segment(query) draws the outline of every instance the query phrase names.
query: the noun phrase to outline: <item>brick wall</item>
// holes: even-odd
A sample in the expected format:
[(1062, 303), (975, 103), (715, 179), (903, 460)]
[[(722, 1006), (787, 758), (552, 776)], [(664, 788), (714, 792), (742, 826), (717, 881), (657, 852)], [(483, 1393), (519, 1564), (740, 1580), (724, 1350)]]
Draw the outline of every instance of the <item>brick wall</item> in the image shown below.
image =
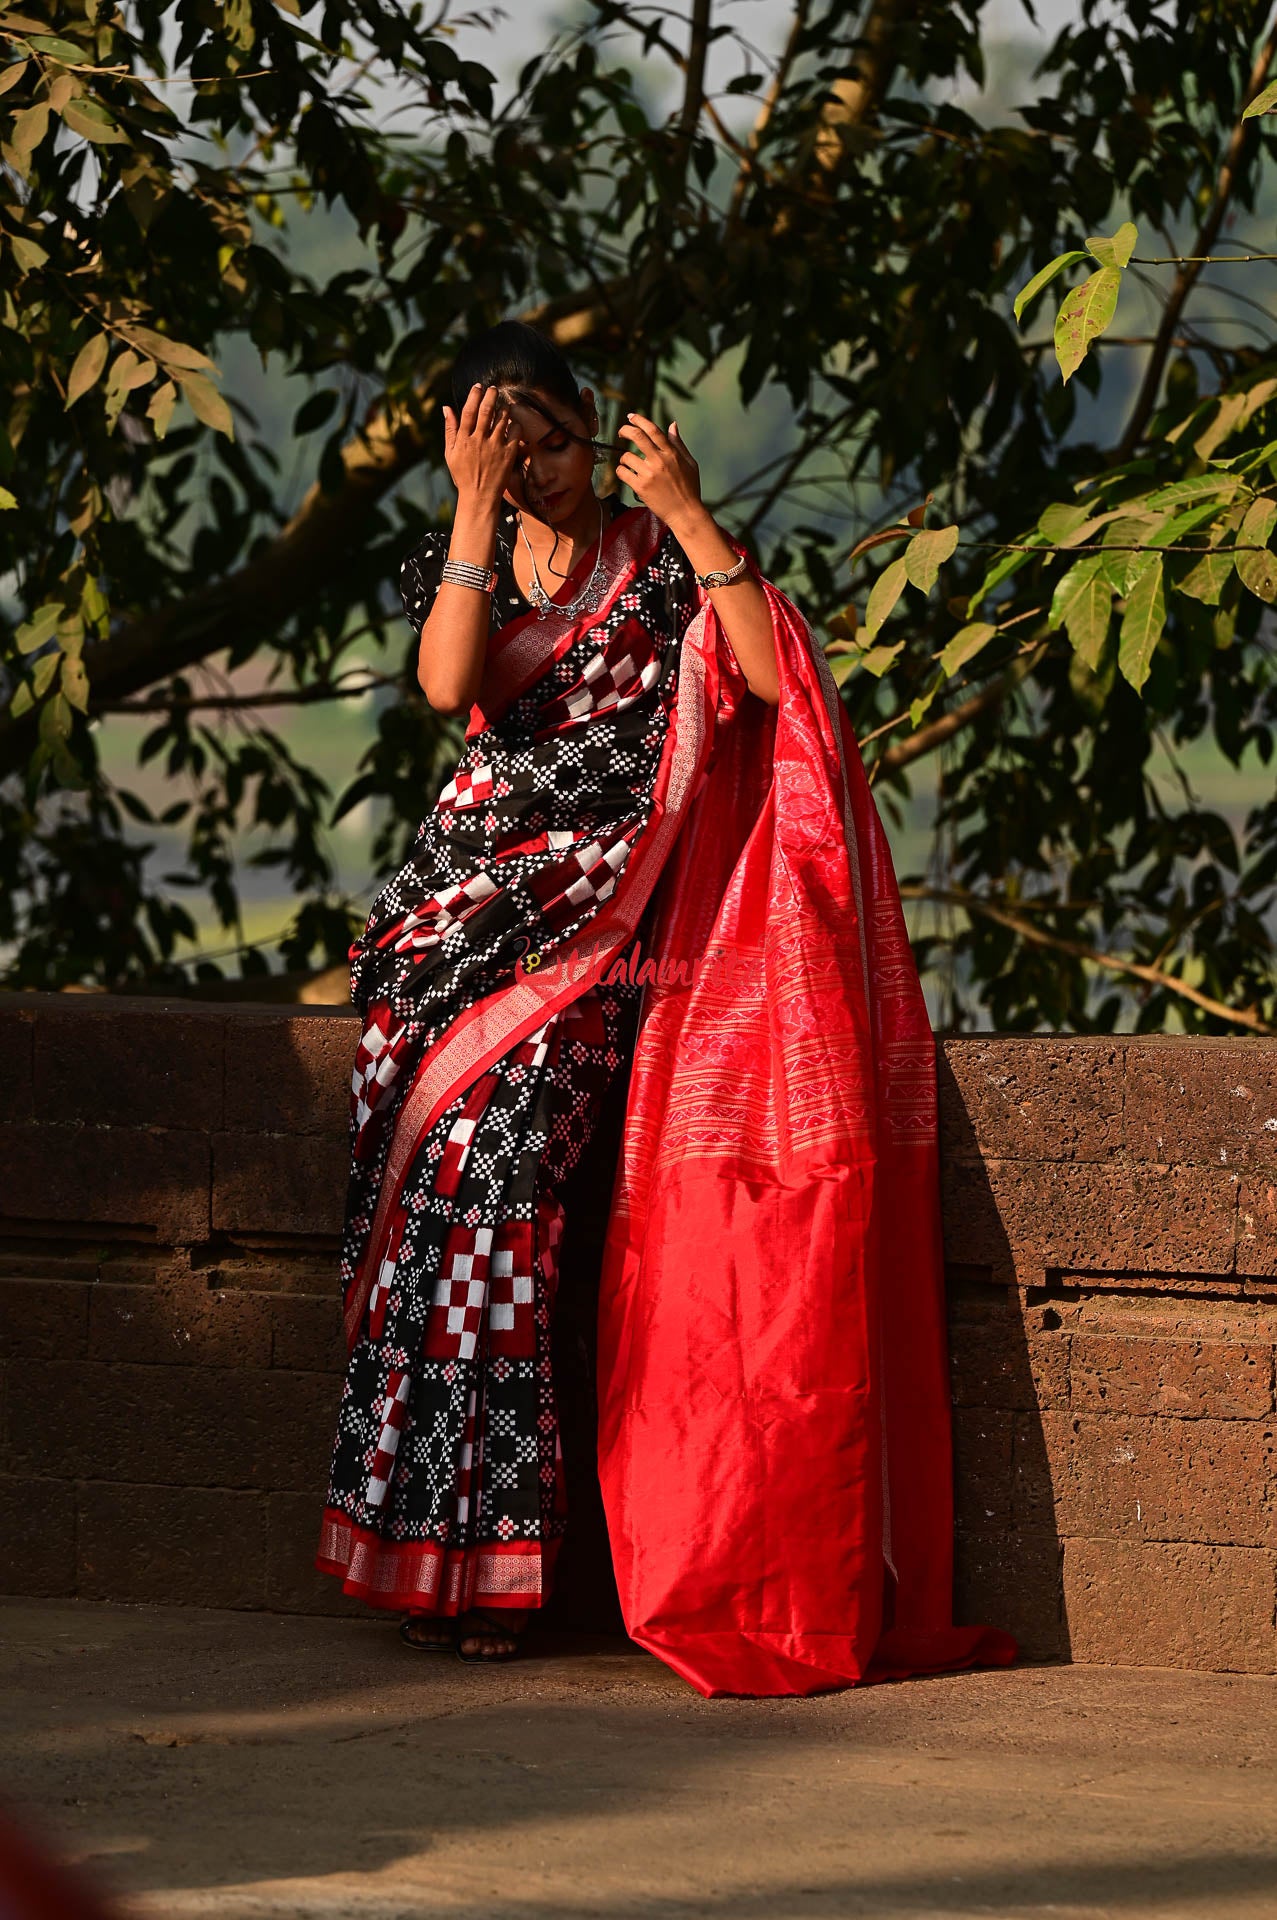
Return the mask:
[[(342, 1364), (334, 1262), (346, 1172), (346, 1088), (355, 1024), (348, 1014), (15, 994), (0, 1004), (0, 1592), (307, 1610), (349, 1611), (335, 1585), (310, 1570)], [(1277, 1340), (1277, 1041), (969, 1037), (942, 1043), (941, 1096), (957, 1455), (960, 1611), (1012, 1627), (1030, 1653), (1102, 1661), (1277, 1671), (1277, 1493), (1274, 1489), (1274, 1345)], [(592, 1460), (591, 1293), (621, 1112), (616, 1100), (573, 1186), (555, 1350), (575, 1524), (555, 1605), (566, 1623), (616, 1624)]]

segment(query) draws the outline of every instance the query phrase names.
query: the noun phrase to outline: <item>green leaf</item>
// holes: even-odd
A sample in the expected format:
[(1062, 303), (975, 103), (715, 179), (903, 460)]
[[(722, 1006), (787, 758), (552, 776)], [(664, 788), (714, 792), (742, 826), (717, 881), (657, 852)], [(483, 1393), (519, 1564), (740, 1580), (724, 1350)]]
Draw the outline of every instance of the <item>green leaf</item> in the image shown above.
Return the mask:
[(1075, 535), (1088, 521), (1091, 511), (1089, 505), (1084, 503), (1054, 503), (1048, 506), (1039, 517), (1038, 529), (1046, 541), (1056, 545), (1064, 543), (1069, 535)]
[(18, 155), (25, 157), (33, 153), (47, 135), (50, 112), (47, 102), (40, 102), (15, 114), (9, 144)]
[(1086, 260), (1088, 256), (1084, 250), (1071, 250), (1057, 256), (1043, 268), (1038, 271), (1020, 291), (1014, 302), (1013, 309), (1016, 320), (1020, 322), (1026, 308), (1049, 283), (1071, 266)]
[(35, 705), (31, 684), (24, 679), (18, 686), (9, 704), (10, 715), (16, 720)]
[(1177, 591), (1209, 606), (1219, 605), (1221, 594), (1234, 568), (1234, 556), (1231, 548), (1204, 555), (1179, 584)]
[(32, 653), (44, 645), (53, 635), (62, 617), (63, 609), (59, 603), (45, 603), (37, 609), (28, 622), (18, 627), (15, 638), (18, 651), (23, 654)]
[(184, 395), (197, 417), (205, 424), (233, 440), (234, 428), (232, 416), (224, 398), (207, 378), (198, 373), (178, 372), (177, 379)]
[(1157, 488), (1147, 496), (1144, 503), (1151, 510), (1166, 508), (1209, 496), (1227, 500), (1237, 491), (1238, 482), (1229, 475), (1201, 474)]
[(114, 118), (102, 104), (94, 99), (82, 97), (71, 101), (64, 107), (61, 117), (66, 125), (86, 139), (97, 144), (128, 144), (129, 137), (118, 125)]
[(1149, 557), (1142, 549), (1149, 543), (1159, 538), (1165, 516), (1141, 511), (1123, 515), (1112, 521), (1105, 535), (1106, 550), (1101, 557), (1101, 565), (1115, 593), (1126, 594)]
[(79, 351), (68, 376), (66, 405), (68, 409), (89, 391), (100, 377), (105, 366), (109, 348), (109, 339), (105, 333), (99, 333), (91, 338)]
[(1264, 602), (1271, 603), (1277, 599), (1277, 556), (1268, 550), (1268, 544), (1277, 521), (1277, 502), (1266, 498), (1257, 498), (1250, 504), (1237, 535), (1237, 548), (1250, 546), (1265, 549), (1261, 551), (1237, 551), (1235, 561), (1237, 574), (1246, 588)]
[(1127, 266), (1138, 238), (1137, 229), (1133, 222), (1128, 221), (1121, 224), (1111, 237), (1096, 236), (1088, 238), (1086, 244), (1088, 251), (1103, 267), (1122, 269)]
[(866, 611), (865, 632), (868, 639), (874, 639), (896, 604), (905, 585), (907, 577), (905, 559), (901, 557), (889, 564), (878, 577), (870, 594)]
[(875, 646), (859, 656), (859, 663), (864, 670), (879, 678), (885, 673), (903, 650), (905, 643), (899, 642), (892, 645)]
[(63, 654), (62, 659), (61, 688), (70, 704), (84, 714), (88, 712), (89, 680), (81, 658), (77, 655)]
[(34, 696), (37, 700), (43, 698), (49, 687), (63, 657), (58, 651), (51, 649), (36, 660), (32, 668), (32, 685)]
[(0, 511), (16, 509), (19, 503), (15, 495), (8, 488), (0, 487)]
[(170, 338), (146, 326), (135, 324), (121, 327), (122, 336), (166, 369), (185, 370), (214, 370), (214, 362), (204, 354), (184, 343)]
[(1221, 398), (1217, 409), (1209, 424), (1194, 444), (1194, 453), (1204, 461), (1210, 458), (1220, 444), (1241, 425), (1247, 410), (1247, 396), (1243, 394), (1229, 394)]
[(27, 71), (29, 63), (25, 60), (17, 60), (0, 69), (0, 96), (6, 93), (19, 83)]
[(972, 659), (999, 631), (993, 623), (976, 621), (963, 626), (948, 642), (938, 656), (939, 667), (946, 676), (951, 677)]
[(47, 35), (34, 35), (29, 37), (27, 44), (33, 49), (66, 65), (86, 64), (90, 57), (83, 48), (65, 39)]
[(1035, 556), (1033, 551), (1025, 551), (1024, 547), (1035, 548), (1043, 544), (1036, 535), (1031, 535), (1021, 548), (999, 555), (990, 563), (980, 584), (969, 600), (967, 611), (972, 612), (997, 586), (1020, 569)]
[(938, 672), (924, 691), (911, 702), (909, 711), (911, 726), (917, 728), (945, 681), (944, 672)]
[(1137, 692), (1141, 690), (1147, 679), (1153, 652), (1163, 632), (1166, 614), (1162, 557), (1149, 556), (1129, 591), (1119, 634), (1118, 669)]
[(1277, 110), (1277, 82), (1273, 82), (1263, 89), (1246, 108), (1242, 116), (1243, 121)]
[(1104, 570), (1105, 555), (1090, 553), (1069, 570), (1057, 585), (1050, 610), (1051, 626), (1066, 629), (1071, 646), (1092, 672), (1096, 669), (1109, 628), (1113, 594)]
[(1102, 334), (1112, 320), (1121, 283), (1121, 271), (1115, 267), (1103, 267), (1067, 295), (1057, 317), (1054, 334), (1055, 353), (1065, 382), (1076, 372), (1093, 341)]
[(166, 381), (153, 395), (147, 409), (147, 417), (151, 420), (156, 439), (162, 441), (166, 436), (177, 394), (177, 389), (173, 381)]
[(938, 578), (939, 567), (951, 557), (958, 543), (959, 529), (955, 524), (943, 528), (919, 531), (913, 538), (901, 557), (908, 581), (924, 593), (929, 593)]
[(37, 243), (23, 235), (14, 235), (9, 237), (14, 260), (23, 275), (48, 263), (49, 255), (45, 249)]

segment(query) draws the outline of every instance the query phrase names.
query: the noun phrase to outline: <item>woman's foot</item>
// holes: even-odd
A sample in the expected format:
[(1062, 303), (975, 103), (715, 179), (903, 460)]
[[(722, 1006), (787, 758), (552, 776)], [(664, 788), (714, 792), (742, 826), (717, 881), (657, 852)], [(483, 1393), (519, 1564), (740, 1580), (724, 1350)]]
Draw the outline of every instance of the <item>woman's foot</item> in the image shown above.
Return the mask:
[(453, 1652), (456, 1642), (456, 1624), (453, 1620), (435, 1615), (419, 1613), (408, 1615), (400, 1625), (399, 1634), (405, 1644), (417, 1650), (444, 1653)]
[(520, 1650), (520, 1638), (527, 1619), (527, 1609), (501, 1609), (498, 1613), (482, 1609), (473, 1609), (458, 1621), (455, 1640), (457, 1652), (463, 1660), (479, 1662), (503, 1662), (515, 1658)]

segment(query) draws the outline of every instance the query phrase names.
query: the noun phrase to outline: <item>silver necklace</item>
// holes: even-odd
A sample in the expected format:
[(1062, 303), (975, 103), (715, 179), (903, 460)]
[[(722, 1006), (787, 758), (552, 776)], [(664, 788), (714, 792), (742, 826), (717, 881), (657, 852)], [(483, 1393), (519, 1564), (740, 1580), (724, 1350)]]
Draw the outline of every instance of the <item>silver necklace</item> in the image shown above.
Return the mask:
[(604, 527), (603, 501), (599, 499), (599, 526), (596, 559), (592, 571), (581, 592), (568, 602), (553, 602), (541, 581), (535, 557), (523, 526), (522, 515), (518, 515), (519, 532), (528, 553), (532, 571), (532, 580), (529, 599), (537, 611), (538, 620), (544, 620), (552, 612), (567, 617), (579, 611), (597, 612), (602, 598), (602, 586), (599, 578), (602, 566), (602, 543)]

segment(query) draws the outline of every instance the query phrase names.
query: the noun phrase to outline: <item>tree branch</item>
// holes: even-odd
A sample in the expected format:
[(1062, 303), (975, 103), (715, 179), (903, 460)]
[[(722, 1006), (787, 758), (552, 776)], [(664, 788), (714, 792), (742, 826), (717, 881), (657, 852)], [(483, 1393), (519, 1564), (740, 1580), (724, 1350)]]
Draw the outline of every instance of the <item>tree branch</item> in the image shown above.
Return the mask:
[[(1174, 278), (1134, 406), (1120, 443), (1112, 455), (1111, 464), (1120, 465), (1130, 459), (1155, 408), (1171, 346), (1186, 303), (1202, 271), (1203, 256), (1209, 256), (1219, 232), (1236, 183), (1238, 172), (1255, 124), (1239, 117), (1231, 136), (1217, 181), (1213, 199), (1190, 252)], [(1264, 87), (1277, 51), (1277, 22), (1273, 23), (1256, 59), (1241, 103), (1243, 110)]]
[(880, 771), (893, 771), (906, 766), (932, 752), (983, 715), (1001, 705), (1037, 665), (1049, 643), (1044, 641), (1036, 649), (1021, 656), (1001, 675), (980, 691), (903, 740), (884, 750), (873, 763), (872, 777), (876, 778)]
[[(330, 494), (314, 484), (290, 519), (246, 564), (212, 585), (127, 621), (105, 639), (86, 649), (91, 712), (104, 708), (249, 636), (267, 637), (306, 606), (342, 568), (362, 539), (365, 522), (383, 497), (433, 452), (431, 425), (448, 367), (442, 357), (424, 371), (410, 404), (378, 403), (342, 453), (343, 480)], [(565, 353), (584, 347), (619, 355), (625, 349), (633, 287), (627, 275), (586, 292), (578, 290), (528, 310), (522, 317), (542, 327)], [(834, 99), (821, 113), (842, 128), (871, 112), (892, 68), (885, 51), (920, 0), (878, 0), (868, 19), (864, 42), (879, 50), (868, 61), (858, 53), (856, 77), (833, 85)], [(26, 736), (26, 726), (0, 715), (0, 743)], [(693, 111), (699, 88), (692, 89), (690, 72), (682, 114)], [(792, 225), (792, 212), (778, 217), (777, 232)], [(698, 16), (703, 12), (707, 34), (709, 7), (698, 0)]]
[(900, 888), (901, 896), (955, 906), (1006, 927), (1028, 943), (1065, 954), (1114, 973), (1130, 976), (1184, 999), (1218, 1019), (1263, 1035), (1277, 1034), (1277, 1029), (1252, 1009), (1234, 1009), (1157, 967), (1094, 950), (1083, 942), (1047, 932), (1006, 907), (965, 890), (936, 888), (907, 883)]

